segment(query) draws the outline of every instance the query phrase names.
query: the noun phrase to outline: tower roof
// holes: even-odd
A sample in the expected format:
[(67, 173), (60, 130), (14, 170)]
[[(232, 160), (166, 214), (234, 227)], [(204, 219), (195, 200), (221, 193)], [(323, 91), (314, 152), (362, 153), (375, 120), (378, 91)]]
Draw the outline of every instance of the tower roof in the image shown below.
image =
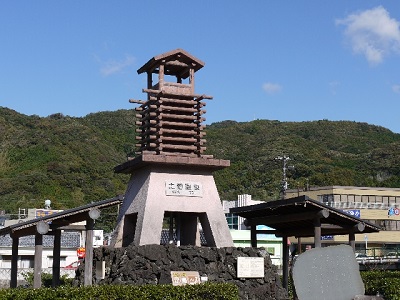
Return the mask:
[(137, 70), (138, 74), (146, 72), (158, 73), (158, 67), (163, 63), (165, 64), (165, 68), (164, 73), (167, 75), (173, 75), (178, 76), (184, 79), (189, 77), (189, 70), (192, 68), (195, 72), (204, 67), (205, 63), (190, 54), (182, 49), (176, 49), (156, 56), (152, 58), (145, 64)]

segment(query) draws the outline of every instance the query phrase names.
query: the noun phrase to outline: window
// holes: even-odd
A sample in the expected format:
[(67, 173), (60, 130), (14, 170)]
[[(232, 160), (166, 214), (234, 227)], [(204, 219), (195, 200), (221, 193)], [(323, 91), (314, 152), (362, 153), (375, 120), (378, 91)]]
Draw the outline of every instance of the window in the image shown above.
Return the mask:
[(275, 255), (275, 247), (267, 247), (267, 252), (271, 255)]
[(1, 268), (11, 268), (11, 262), (12, 256), (10, 255), (2, 255)]
[[(60, 256), (60, 267), (65, 267), (66, 265), (66, 256)], [(53, 256), (48, 256), (48, 263), (49, 261), (48, 267), (52, 267), (53, 263)]]
[(21, 260), (19, 266), (21, 268), (34, 268), (34, 255), (21, 255), (20, 258)]
[(228, 225), (229, 229), (233, 229), (238, 230), (239, 228), (238, 220), (238, 216), (236, 215), (230, 214), (232, 213), (229, 213), (225, 214), (225, 215)]

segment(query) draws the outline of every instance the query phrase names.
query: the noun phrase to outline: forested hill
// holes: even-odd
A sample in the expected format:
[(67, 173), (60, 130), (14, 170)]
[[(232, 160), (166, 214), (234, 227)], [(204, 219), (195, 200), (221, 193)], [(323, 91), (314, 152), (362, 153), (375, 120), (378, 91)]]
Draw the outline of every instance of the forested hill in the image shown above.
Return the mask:
[[(363, 123), (322, 121), (308, 122), (286, 122), (259, 120), (241, 123), (230, 121), (215, 123), (207, 127), (207, 152), (218, 158), (231, 160), (231, 167), (215, 173), (216, 182), (222, 199), (234, 200), (241, 193), (252, 194), (254, 199), (277, 199), (282, 173), (282, 162), (273, 158), (287, 154), (291, 159), (289, 163), (296, 168), (289, 173), (289, 188), (305, 187), (307, 181), (310, 186), (342, 185), (400, 187), (400, 136), (384, 128)], [(53, 209), (63, 209), (108, 198), (124, 192), (129, 176), (113, 173), (113, 168), (124, 161), (134, 151), (135, 137), (135, 110), (93, 113), (81, 118), (69, 117), (58, 113), (47, 117), (27, 116), (6, 108), (0, 108), (0, 208), (8, 213), (16, 213), (19, 208), (42, 207), (45, 199), (51, 199)]]

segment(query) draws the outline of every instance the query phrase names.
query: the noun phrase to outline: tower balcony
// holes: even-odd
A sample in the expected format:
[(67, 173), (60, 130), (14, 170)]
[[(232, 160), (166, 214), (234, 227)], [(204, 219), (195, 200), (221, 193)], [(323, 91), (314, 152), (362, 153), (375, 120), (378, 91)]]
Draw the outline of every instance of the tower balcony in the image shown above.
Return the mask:
[(158, 83), (152, 87), (152, 88), (156, 90), (160, 90), (164, 93), (169, 94), (179, 95), (188, 96), (194, 94), (194, 92), (191, 84), (178, 83), (168, 82), (163, 82), (162, 84)]

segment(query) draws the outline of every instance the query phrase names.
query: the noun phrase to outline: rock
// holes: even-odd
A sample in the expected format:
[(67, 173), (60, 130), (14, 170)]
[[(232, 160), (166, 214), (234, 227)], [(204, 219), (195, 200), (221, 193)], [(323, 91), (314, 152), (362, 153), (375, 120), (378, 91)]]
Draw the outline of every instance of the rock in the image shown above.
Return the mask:
[[(172, 284), (170, 271), (198, 271), (201, 276), (207, 276), (209, 282), (229, 282), (238, 286), (240, 294), (240, 299), (287, 299), (286, 290), (282, 288), (279, 275), (268, 254), (263, 248), (237, 248), (233, 247), (221, 248), (215, 248), (188, 246), (179, 247), (172, 245), (155, 245), (135, 246), (131, 245), (124, 248), (97, 248), (94, 252), (94, 261), (105, 261), (107, 271), (105, 280), (98, 281), (94, 278), (95, 282), (102, 284)], [(264, 257), (264, 278), (237, 278), (237, 257)], [(84, 265), (80, 265), (74, 284), (84, 284)]]

